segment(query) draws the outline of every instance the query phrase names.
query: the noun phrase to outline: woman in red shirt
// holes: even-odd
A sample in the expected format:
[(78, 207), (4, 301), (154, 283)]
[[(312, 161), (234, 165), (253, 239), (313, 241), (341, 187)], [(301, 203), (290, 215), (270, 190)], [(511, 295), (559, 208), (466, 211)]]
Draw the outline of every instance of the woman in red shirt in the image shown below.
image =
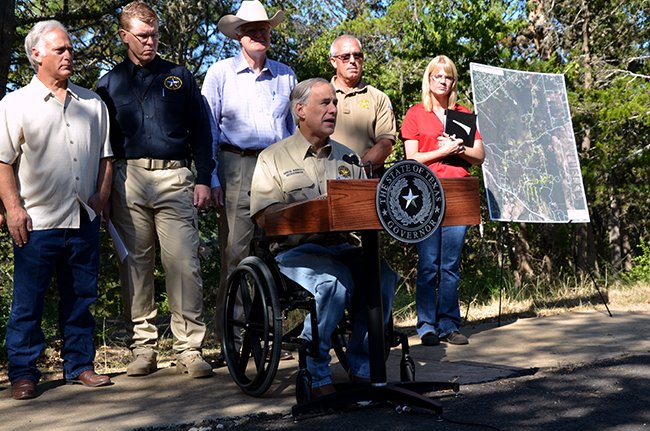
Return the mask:
[[(471, 112), (465, 107), (457, 104), (457, 92), (458, 74), (455, 64), (447, 56), (441, 55), (434, 58), (425, 69), (422, 81), (422, 102), (415, 105), (407, 111), (400, 132), (401, 138), (405, 145), (406, 158), (415, 160), (426, 165), (440, 178), (470, 176), (467, 167), (442, 163), (445, 158), (456, 155), (465, 160), (470, 165), (483, 163), (485, 155), (480, 136), (477, 132), (473, 147), (465, 147), (462, 140), (444, 133), (444, 118), (446, 109), (464, 112)], [(467, 226), (445, 226), (439, 228), (428, 238), (416, 244), (419, 258), (416, 286), (417, 331), (424, 345), (434, 346), (443, 341), (453, 344), (468, 344), (467, 338), (460, 333), (460, 310), (458, 301), (459, 267)]]

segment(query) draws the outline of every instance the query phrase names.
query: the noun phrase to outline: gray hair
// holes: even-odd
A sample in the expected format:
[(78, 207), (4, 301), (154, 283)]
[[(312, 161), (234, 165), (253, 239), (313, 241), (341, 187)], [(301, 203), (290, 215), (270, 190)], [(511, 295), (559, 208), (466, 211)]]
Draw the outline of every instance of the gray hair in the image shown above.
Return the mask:
[(290, 93), (290, 108), (293, 119), (296, 125), (299, 125), (300, 118), (297, 114), (296, 110), (297, 104), (306, 105), (311, 93), (312, 88), (316, 85), (321, 84), (331, 85), (333, 92), (334, 88), (328, 80), (319, 77), (317, 78), (312, 78), (299, 82)]
[(27, 57), (34, 70), (38, 72), (38, 64), (33, 57), (32, 50), (35, 47), (42, 48), (43, 40), (44, 35), (55, 29), (59, 29), (65, 32), (69, 38), (69, 34), (65, 26), (58, 21), (54, 20), (45, 20), (47, 21), (42, 21), (35, 24), (26, 37), (24, 45)]
[(359, 39), (354, 36), (347, 34), (343, 34), (335, 39), (332, 43), (330, 47), (330, 57), (332, 57), (338, 54), (335, 48), (337, 44), (341, 41), (345, 40), (349, 40), (356, 41), (358, 44), (360, 49), (363, 50), (362, 45)]

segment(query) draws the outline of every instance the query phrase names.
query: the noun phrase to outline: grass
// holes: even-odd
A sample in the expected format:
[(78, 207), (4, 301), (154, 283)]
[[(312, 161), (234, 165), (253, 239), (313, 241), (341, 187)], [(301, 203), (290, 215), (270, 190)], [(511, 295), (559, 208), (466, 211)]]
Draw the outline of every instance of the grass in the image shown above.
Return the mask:
[[(461, 307), (461, 316), (465, 325), (472, 325), (495, 320), (500, 317), (507, 319), (526, 317), (539, 317), (558, 314), (569, 311), (600, 309), (605, 309), (605, 305), (598, 291), (591, 280), (567, 280), (552, 287), (540, 284), (536, 285), (528, 285), (518, 288), (507, 286), (503, 291), (500, 299), (498, 293), (485, 300), (464, 297), (460, 293)], [(650, 312), (650, 283), (645, 282), (627, 283), (618, 283), (605, 288), (599, 286), (600, 291), (607, 302), (609, 308), (646, 312)], [(398, 326), (405, 327), (415, 326), (416, 316), (414, 309), (415, 303), (411, 302), (394, 311), (399, 317), (397, 321)]]

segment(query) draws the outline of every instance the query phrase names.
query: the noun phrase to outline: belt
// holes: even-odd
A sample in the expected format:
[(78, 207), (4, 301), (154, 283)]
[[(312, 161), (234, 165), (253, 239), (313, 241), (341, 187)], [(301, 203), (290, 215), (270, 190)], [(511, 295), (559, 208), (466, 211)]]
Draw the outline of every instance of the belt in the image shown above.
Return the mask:
[(188, 166), (188, 162), (185, 160), (165, 160), (159, 159), (142, 158), (138, 159), (127, 159), (123, 161), (128, 165), (135, 166), (149, 170), (179, 169)]
[(219, 144), (220, 151), (225, 151), (240, 155), (242, 157), (257, 157), (262, 150), (263, 149), (242, 149), (233, 145), (229, 144)]

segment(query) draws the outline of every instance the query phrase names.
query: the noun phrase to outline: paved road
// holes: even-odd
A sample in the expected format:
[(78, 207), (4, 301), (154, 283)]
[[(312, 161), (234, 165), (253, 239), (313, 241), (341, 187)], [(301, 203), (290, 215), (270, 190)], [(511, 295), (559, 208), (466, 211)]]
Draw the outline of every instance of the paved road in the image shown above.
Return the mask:
[[(245, 431), (269, 431), (274, 430), (301, 431), (365, 430), (416, 431), (481, 431), (485, 430), (534, 431), (548, 430), (561, 431), (594, 430), (640, 431), (650, 429), (650, 355), (641, 355), (604, 360), (591, 365), (537, 373), (533, 376), (518, 377), (461, 387), (461, 396), (439, 398), (444, 408), (442, 417), (423, 411), (413, 411), (399, 414), (393, 406), (370, 407), (344, 413), (323, 415), (295, 421), (288, 416), (258, 417), (235, 421), (217, 421), (203, 424), (204, 428), (219, 429), (219, 424), (226, 429)], [(172, 430), (190, 430), (190, 425)]]
[[(416, 338), (411, 338), (411, 352), (416, 361), (416, 377), (418, 381), (456, 381), (460, 382), (462, 396), (443, 398), (443, 416), (449, 420), (478, 423), (484, 426), (466, 426), (438, 420), (436, 416), (424, 413), (397, 415), (393, 408), (383, 407), (307, 419), (295, 423), (285, 418), (294, 402), (295, 361), (284, 361), (275, 383), (263, 398), (253, 398), (245, 395), (235, 386), (224, 368), (215, 370), (215, 377), (208, 379), (193, 379), (175, 374), (173, 367), (164, 368), (149, 376), (133, 379), (120, 372), (113, 376), (115, 385), (93, 389), (75, 385), (64, 385), (61, 380), (40, 384), (38, 398), (28, 401), (15, 401), (10, 398), (8, 381), (0, 381), (0, 430), (55, 431), (118, 430), (199, 430), (203, 423), (205, 431), (233, 427), (246, 431), (266, 429), (344, 430), (359, 428), (384, 430), (468, 430), (491, 429), (514, 430), (650, 430), (650, 336), (650, 313), (613, 310), (613, 318), (600, 309), (539, 318), (524, 318), (498, 326), (487, 324), (462, 329), (471, 338), (468, 346), (421, 347)], [(397, 380), (399, 355), (394, 351), (389, 360), (389, 381)], [(261, 422), (253, 416), (261, 414), (273, 415), (273, 420)], [(345, 376), (335, 367), (337, 381), (345, 381)]]

